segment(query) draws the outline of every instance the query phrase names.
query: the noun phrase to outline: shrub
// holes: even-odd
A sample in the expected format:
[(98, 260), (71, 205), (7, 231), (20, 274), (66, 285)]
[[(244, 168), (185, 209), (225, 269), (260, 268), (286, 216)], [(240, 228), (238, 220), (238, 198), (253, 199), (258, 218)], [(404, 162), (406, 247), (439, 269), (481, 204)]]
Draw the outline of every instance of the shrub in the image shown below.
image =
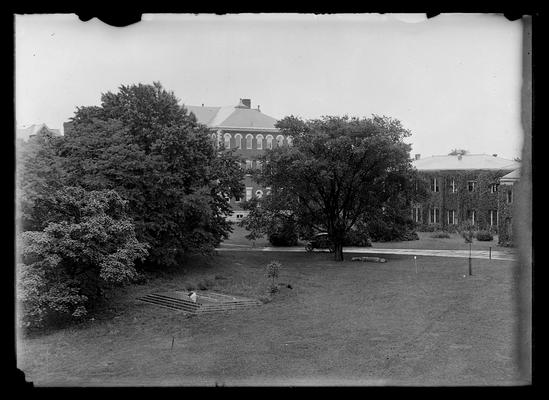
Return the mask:
[(413, 223), (390, 223), (383, 221), (373, 221), (368, 226), (369, 237), (372, 241), (377, 242), (403, 241), (412, 240), (418, 240), (419, 238), (415, 232)]
[(417, 228), (419, 232), (434, 232), (441, 231), (442, 229), (442, 225), (440, 224), (427, 224), (423, 223), (425, 224), (419, 224)]
[(370, 238), (368, 236), (367, 232), (357, 231), (359, 230), (354, 230), (347, 233), (345, 240), (343, 244), (345, 246), (371, 247), (372, 245)]
[(450, 238), (450, 236), (448, 232), (437, 232), (429, 236), (432, 238)]
[(297, 230), (294, 224), (290, 223), (284, 223), (279, 225), (267, 234), (270, 243), (274, 246), (293, 246), (297, 245), (298, 241), (298, 237)]
[(487, 231), (478, 231), (476, 234), (476, 239), (479, 241), (492, 241), (494, 238), (491, 232)]
[(67, 187), (39, 200), (48, 212), (49, 221), (43, 230), (22, 232), (18, 238), (18, 286), (17, 295), (23, 311), (20, 322), (23, 327), (32, 328), (41, 327), (52, 321), (60, 319), (70, 320), (82, 318), (99, 301), (103, 298), (105, 288), (127, 284), (139, 277), (134, 265), (137, 260), (143, 260), (147, 254), (147, 245), (137, 241), (133, 225), (125, 213), (125, 201), (113, 190), (89, 191), (76, 187)]
[(473, 225), (469, 223), (465, 223), (462, 227), (463, 231), (462, 229), (461, 236), (465, 239), (465, 243), (472, 243), (472, 241), (475, 235), (474, 229)]
[(186, 285), (185, 283), (185, 288), (187, 291), (191, 291), (196, 290), (196, 286), (192, 283), (187, 283)]

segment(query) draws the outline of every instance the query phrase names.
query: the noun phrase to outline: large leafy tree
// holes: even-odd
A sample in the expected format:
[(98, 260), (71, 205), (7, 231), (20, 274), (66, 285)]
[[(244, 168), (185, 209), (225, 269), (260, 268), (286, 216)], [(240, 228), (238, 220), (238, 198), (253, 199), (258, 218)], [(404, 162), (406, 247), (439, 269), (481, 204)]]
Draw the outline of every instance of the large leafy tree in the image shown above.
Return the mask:
[(148, 263), (158, 265), (177, 264), (178, 256), (186, 252), (209, 252), (231, 232), (231, 224), (224, 218), (232, 212), (225, 197), (239, 195), (243, 189), (242, 184), (243, 173), (235, 157), (229, 152), (218, 152), (212, 144), (207, 127), (197, 123), (195, 117), (182, 106), (172, 92), (166, 91), (159, 82), (149, 85), (120, 86), (118, 93), (109, 92), (102, 95), (100, 106), (78, 108), (72, 120), (72, 128), (66, 133), (61, 154), (64, 161), (63, 167), (67, 172), (67, 184), (81, 186), (89, 190), (114, 189), (129, 201), (128, 212), (134, 221), (138, 240), (151, 244)]
[(306, 121), (290, 116), (278, 122), (277, 127), (285, 134), (293, 137), (293, 146), (282, 146), (267, 151), (263, 157), (263, 169), (255, 177), (263, 186), (271, 187), (271, 192), (258, 201), (258, 206), (253, 206), (247, 224), (254, 234), (266, 229), (257, 221), (263, 220), (279, 221), (297, 224), (302, 232), (326, 231), (334, 244), (336, 260), (343, 260), (343, 246), (349, 233), (357, 227), (388, 220), (398, 223), (397, 215), (403, 217), (402, 221), (409, 219), (409, 207), (412, 195), (415, 173), (410, 160), (410, 146), (402, 140), (410, 134), (398, 120), (374, 115), (370, 118), (328, 117)]

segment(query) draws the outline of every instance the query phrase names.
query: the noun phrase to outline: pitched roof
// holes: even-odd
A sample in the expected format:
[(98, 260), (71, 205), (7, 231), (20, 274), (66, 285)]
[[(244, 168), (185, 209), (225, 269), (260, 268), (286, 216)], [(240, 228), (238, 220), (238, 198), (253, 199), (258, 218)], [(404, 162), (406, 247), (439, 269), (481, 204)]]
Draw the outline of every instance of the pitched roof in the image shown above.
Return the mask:
[(500, 178), (500, 183), (505, 184), (512, 184), (519, 180), (520, 178), (520, 168), (518, 168)]
[(206, 125), (212, 128), (227, 129), (252, 130), (279, 131), (275, 127), (276, 119), (263, 113), (259, 109), (243, 108), (241, 103), (236, 106), (218, 107), (190, 106), (185, 106), (189, 112), (192, 112), (196, 117), (198, 122)]
[(512, 160), (486, 154), (467, 154), (462, 156), (452, 155), (439, 155), (413, 160), (412, 164), (420, 171), (435, 170), (514, 170), (520, 167), (520, 163)]
[(16, 128), (16, 137), (27, 141), (29, 137), (38, 133), (41, 129), (45, 128), (51, 132), (56, 136), (62, 135), (59, 129), (54, 129), (50, 128), (44, 123), (40, 124), (33, 124), (27, 127)]

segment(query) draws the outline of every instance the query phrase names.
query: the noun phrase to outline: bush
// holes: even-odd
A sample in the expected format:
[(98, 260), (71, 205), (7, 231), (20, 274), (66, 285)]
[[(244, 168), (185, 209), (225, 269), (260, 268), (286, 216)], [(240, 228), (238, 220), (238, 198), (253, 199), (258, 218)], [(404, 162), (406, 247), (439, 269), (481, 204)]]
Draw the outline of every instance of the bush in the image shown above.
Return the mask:
[(287, 223), (281, 226), (277, 227), (274, 231), (268, 234), (268, 239), (270, 243), (274, 246), (294, 246), (298, 244), (298, 235), (294, 225)]
[(366, 232), (357, 231), (353, 230), (347, 234), (345, 240), (343, 244), (345, 246), (370, 247), (372, 246), (371, 240), (369, 238)]
[(442, 225), (440, 224), (427, 224), (423, 223), (425, 224), (419, 224), (417, 228), (419, 232), (434, 232), (441, 231), (442, 229)]
[(492, 241), (494, 238), (491, 232), (487, 231), (478, 231), (476, 234), (476, 239), (479, 241)]
[(420, 239), (415, 231), (413, 223), (406, 223), (402, 222), (396, 223), (389, 223), (386, 221), (373, 221), (368, 226), (368, 234), (371, 241), (378, 242), (402, 241), (415, 240)]
[(139, 277), (134, 265), (137, 260), (143, 260), (147, 254), (147, 245), (137, 241), (133, 225), (125, 213), (125, 202), (115, 191), (109, 190), (89, 192), (77, 187), (66, 187), (40, 200), (49, 213), (48, 217), (49, 221), (42, 231), (23, 231), (18, 238), (19, 255), (17, 296), (23, 311), (20, 322), (23, 327), (32, 328), (39, 328), (55, 320), (72, 320), (84, 317), (94, 305), (103, 298), (105, 288), (121, 285), (132, 282)]
[(432, 238), (450, 238), (450, 236), (448, 232), (437, 232), (429, 236)]

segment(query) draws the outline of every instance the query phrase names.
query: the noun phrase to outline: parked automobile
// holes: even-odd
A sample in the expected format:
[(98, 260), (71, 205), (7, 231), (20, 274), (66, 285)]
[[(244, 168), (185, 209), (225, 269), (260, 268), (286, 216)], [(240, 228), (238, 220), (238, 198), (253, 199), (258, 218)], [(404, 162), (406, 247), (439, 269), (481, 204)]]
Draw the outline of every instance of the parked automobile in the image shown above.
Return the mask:
[(327, 249), (331, 252), (334, 252), (335, 248), (333, 244), (330, 240), (327, 232), (323, 232), (315, 235), (313, 237), (305, 246), (305, 250), (310, 253), (314, 249)]

